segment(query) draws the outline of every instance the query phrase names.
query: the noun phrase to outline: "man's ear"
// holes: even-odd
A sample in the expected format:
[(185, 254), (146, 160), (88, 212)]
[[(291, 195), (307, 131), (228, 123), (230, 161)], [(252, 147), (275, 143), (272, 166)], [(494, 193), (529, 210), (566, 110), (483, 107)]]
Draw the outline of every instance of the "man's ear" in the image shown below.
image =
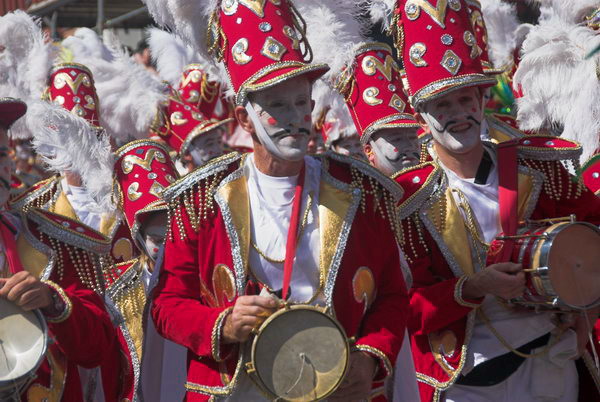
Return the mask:
[(315, 100), (311, 99), (311, 112), (314, 111), (314, 108), (316, 104)]
[(234, 110), (234, 115), (238, 123), (243, 129), (249, 133), (253, 134), (255, 131), (254, 126), (251, 120), (245, 107), (241, 106), (237, 106)]
[(364, 152), (371, 165), (374, 165), (375, 161), (375, 155), (373, 151), (372, 146), (370, 143), (368, 143), (363, 146), (363, 148)]
[(431, 131), (429, 127), (425, 121), (422, 116), (419, 112), (415, 112), (413, 116), (417, 122), (426, 133), (431, 133)]

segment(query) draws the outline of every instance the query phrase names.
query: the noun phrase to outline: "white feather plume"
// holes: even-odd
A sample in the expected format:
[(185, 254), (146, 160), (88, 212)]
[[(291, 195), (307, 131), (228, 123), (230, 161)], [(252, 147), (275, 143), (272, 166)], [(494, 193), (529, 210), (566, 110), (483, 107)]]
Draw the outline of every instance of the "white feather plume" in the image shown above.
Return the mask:
[(184, 67), (189, 64), (200, 62), (194, 58), (195, 54), (193, 49), (174, 34), (168, 32), (157, 28), (150, 28), (146, 30), (148, 37), (148, 42), (153, 60), (155, 61), (159, 75), (162, 79), (168, 81), (172, 87), (176, 87), (179, 83)]
[(73, 52), (74, 60), (86, 65), (92, 71), (98, 96), (100, 101), (100, 123), (112, 137), (121, 142), (127, 142), (133, 138), (140, 139), (148, 137), (149, 127), (155, 116), (158, 106), (167, 99), (168, 92), (166, 87), (157, 76), (133, 60), (124, 50), (117, 38), (113, 35), (106, 33), (107, 43), (99, 45), (97, 35), (95, 40), (85, 40), (80, 37), (74, 37), (69, 41), (65, 41), (64, 46), (68, 48)]
[(367, 5), (371, 19), (372, 23), (381, 23), (384, 30), (388, 29), (390, 25), (397, 2), (397, 0), (369, 0)]
[(551, 14), (544, 16), (544, 19), (549, 19), (553, 16), (555, 16), (567, 23), (574, 24), (578, 24), (582, 22), (586, 14), (600, 7), (600, 0), (543, 0), (543, 6), (545, 14)]
[(88, 28), (78, 28), (72, 36), (68, 37), (62, 41), (62, 46), (69, 49), (80, 63), (85, 64), (85, 60), (89, 58), (100, 59), (105, 60), (110, 62), (113, 58), (111, 51), (106, 47), (96, 32)]
[(514, 88), (521, 88), (524, 96), (517, 100), (519, 125), (525, 130), (534, 130), (549, 129), (557, 125), (563, 128), (561, 136), (581, 143), (583, 147), (582, 161), (586, 159), (599, 147), (600, 119), (600, 85), (597, 75), (597, 67), (600, 62), (600, 55), (586, 60), (586, 55), (600, 44), (600, 35), (585, 26), (578, 26), (567, 23), (557, 15), (532, 28), (523, 44), (520, 65), (514, 77)]
[(36, 134), (33, 140), (33, 144), (36, 150), (51, 171), (58, 173), (62, 173), (66, 171), (75, 173), (81, 177), (84, 186), (91, 197), (97, 202), (98, 212), (110, 212), (114, 210), (112, 199), (112, 173), (114, 161), (108, 136), (104, 134), (97, 136), (97, 131), (90, 126), (87, 121), (71, 113), (62, 107), (43, 101), (35, 101), (30, 104), (25, 120), (30, 130)]
[(488, 34), (488, 53), (495, 68), (501, 68), (512, 62), (512, 57), (516, 44), (516, 38), (515, 33), (520, 25), (517, 16), (516, 5), (506, 3), (499, 0), (481, 0), (482, 11)]
[[(48, 75), (57, 51), (42, 30), (40, 20), (32, 17), (22, 11), (17, 11), (0, 16), (0, 45), (5, 48), (0, 54), (0, 96), (11, 96), (22, 100), (27, 103), (40, 98), (47, 84)], [(22, 118), (11, 127), (11, 137), (23, 139), (31, 138), (32, 134), (26, 127)]]

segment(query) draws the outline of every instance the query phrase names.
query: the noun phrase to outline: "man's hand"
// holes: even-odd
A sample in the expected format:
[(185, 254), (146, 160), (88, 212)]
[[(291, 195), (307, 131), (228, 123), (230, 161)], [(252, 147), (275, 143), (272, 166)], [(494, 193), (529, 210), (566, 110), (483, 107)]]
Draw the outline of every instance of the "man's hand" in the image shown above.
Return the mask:
[(53, 305), (52, 293), (54, 290), (30, 273), (25, 271), (21, 271), (6, 279), (0, 279), (0, 297), (7, 299), (27, 311), (38, 309), (51, 309)]
[(274, 313), (277, 306), (276, 301), (270, 297), (258, 296), (242, 296), (237, 299), (232, 311), (226, 318), (223, 329), (223, 342), (227, 344), (234, 343), (245, 342), (248, 338), (253, 328), (257, 328), (267, 317)]
[(483, 297), (489, 293), (507, 300), (521, 296), (525, 288), (525, 274), (522, 270), (522, 265), (508, 262), (506, 263), (500, 263), (491, 265), (482, 270), (471, 277), (464, 283), (462, 292), (463, 298), (471, 299), (475, 299)]
[(339, 388), (332, 396), (328, 398), (328, 401), (356, 401), (367, 400), (371, 391), (373, 378), (377, 367), (377, 361), (367, 353), (360, 351), (351, 353), (350, 358), (348, 371), (344, 380)]

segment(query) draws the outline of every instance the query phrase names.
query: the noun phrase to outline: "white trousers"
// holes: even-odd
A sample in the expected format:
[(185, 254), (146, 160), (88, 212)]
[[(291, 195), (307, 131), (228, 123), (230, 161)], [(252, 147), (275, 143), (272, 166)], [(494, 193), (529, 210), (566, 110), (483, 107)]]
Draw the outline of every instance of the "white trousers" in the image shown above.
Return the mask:
[(578, 397), (578, 375), (574, 361), (569, 361), (564, 368), (559, 368), (542, 358), (526, 359), (516, 372), (503, 382), (493, 386), (483, 387), (459, 385), (454, 385), (446, 391), (442, 400), (448, 402), (576, 402)]

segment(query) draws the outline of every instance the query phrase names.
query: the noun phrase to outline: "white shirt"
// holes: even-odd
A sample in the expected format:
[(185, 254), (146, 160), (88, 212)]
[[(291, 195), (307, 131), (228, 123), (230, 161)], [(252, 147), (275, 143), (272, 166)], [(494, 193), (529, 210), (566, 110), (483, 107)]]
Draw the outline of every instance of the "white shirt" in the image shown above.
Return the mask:
[(73, 186), (68, 184), (66, 178), (61, 181), (62, 189), (78, 218), (82, 223), (98, 231), (100, 230), (102, 218), (102, 214), (97, 212), (98, 210), (98, 206), (94, 199), (89, 195), (84, 187)]
[[(293, 201), (298, 176), (286, 177), (274, 177), (263, 174), (255, 167), (253, 155), (248, 155), (244, 169), (247, 178), (250, 203), (251, 225), (251, 238), (262, 253), (273, 259), (280, 260), (284, 259)], [(324, 304), (324, 297), (319, 285), (319, 277), (320, 237), (318, 215), (318, 203), (321, 168), (320, 162), (310, 157), (305, 157), (305, 179), (300, 212), (300, 224), (307, 218), (299, 238), (290, 287), (290, 300), (299, 303)], [(264, 259), (251, 245), (249, 259), (250, 269), (255, 278), (272, 290), (281, 290), (283, 282), (283, 263), (272, 263)], [(239, 376), (239, 381), (232, 395), (224, 400), (229, 402), (268, 401), (243, 369)], [(312, 200), (308, 206), (309, 195)]]

